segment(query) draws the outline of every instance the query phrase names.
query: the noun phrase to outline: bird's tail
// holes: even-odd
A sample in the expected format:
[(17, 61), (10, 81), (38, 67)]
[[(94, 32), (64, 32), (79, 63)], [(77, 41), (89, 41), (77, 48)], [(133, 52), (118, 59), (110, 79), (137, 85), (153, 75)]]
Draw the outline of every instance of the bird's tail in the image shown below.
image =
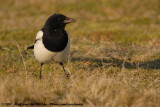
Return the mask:
[(34, 49), (34, 44), (33, 46), (29, 46), (27, 49), (27, 50), (30, 49)]

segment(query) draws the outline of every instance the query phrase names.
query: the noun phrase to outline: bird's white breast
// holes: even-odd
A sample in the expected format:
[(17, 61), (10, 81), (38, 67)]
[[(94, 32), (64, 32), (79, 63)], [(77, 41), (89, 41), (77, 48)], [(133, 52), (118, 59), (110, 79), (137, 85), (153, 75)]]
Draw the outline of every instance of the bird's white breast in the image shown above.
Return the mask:
[(43, 33), (44, 32), (40, 31), (37, 33), (36, 39), (36, 43), (34, 45), (34, 53), (35, 57), (40, 63), (44, 63), (52, 61), (59, 62), (63, 62), (68, 59), (70, 48), (70, 41), (68, 36), (68, 42), (66, 48), (60, 52), (52, 52), (48, 50), (44, 47), (44, 45), (42, 41)]

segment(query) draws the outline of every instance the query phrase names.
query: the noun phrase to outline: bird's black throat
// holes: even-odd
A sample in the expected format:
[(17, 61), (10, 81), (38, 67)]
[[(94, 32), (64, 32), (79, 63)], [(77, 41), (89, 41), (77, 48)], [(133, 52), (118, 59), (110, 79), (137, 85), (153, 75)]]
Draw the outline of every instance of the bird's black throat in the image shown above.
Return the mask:
[(43, 33), (43, 43), (45, 47), (46, 48), (50, 51), (55, 52), (59, 52), (63, 50), (64, 50), (67, 45), (68, 41), (68, 36), (67, 32), (63, 29), (52, 29), (44, 28), (42, 29)]

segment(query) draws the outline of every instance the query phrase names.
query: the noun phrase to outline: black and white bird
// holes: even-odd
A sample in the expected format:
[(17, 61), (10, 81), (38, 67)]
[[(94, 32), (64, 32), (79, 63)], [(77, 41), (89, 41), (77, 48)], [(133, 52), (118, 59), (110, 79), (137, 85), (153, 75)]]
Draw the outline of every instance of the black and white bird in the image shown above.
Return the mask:
[(70, 40), (67, 31), (65, 30), (65, 26), (70, 23), (73, 22), (75, 22), (75, 19), (70, 18), (65, 16), (66, 15), (60, 14), (54, 14), (48, 18), (43, 28), (37, 33), (36, 38), (34, 45), (27, 48), (28, 49), (34, 49), (34, 53), (35, 57), (40, 63), (40, 78), (41, 80), (41, 76), (42, 68), (43, 64), (50, 62), (50, 61), (59, 62), (60, 65), (62, 66), (64, 71), (67, 78), (69, 78), (69, 74), (65, 71), (64, 67), (63, 62), (66, 61), (69, 55), (70, 49)]

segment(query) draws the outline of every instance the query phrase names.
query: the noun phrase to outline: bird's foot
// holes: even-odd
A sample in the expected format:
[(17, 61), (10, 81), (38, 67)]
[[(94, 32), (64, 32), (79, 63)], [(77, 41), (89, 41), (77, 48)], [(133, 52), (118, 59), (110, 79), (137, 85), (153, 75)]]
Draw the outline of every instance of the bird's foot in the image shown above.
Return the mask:
[(70, 77), (69, 73), (66, 73), (65, 75), (68, 80)]
[(43, 77), (39, 76), (40, 79), (43, 79), (41, 78)]

